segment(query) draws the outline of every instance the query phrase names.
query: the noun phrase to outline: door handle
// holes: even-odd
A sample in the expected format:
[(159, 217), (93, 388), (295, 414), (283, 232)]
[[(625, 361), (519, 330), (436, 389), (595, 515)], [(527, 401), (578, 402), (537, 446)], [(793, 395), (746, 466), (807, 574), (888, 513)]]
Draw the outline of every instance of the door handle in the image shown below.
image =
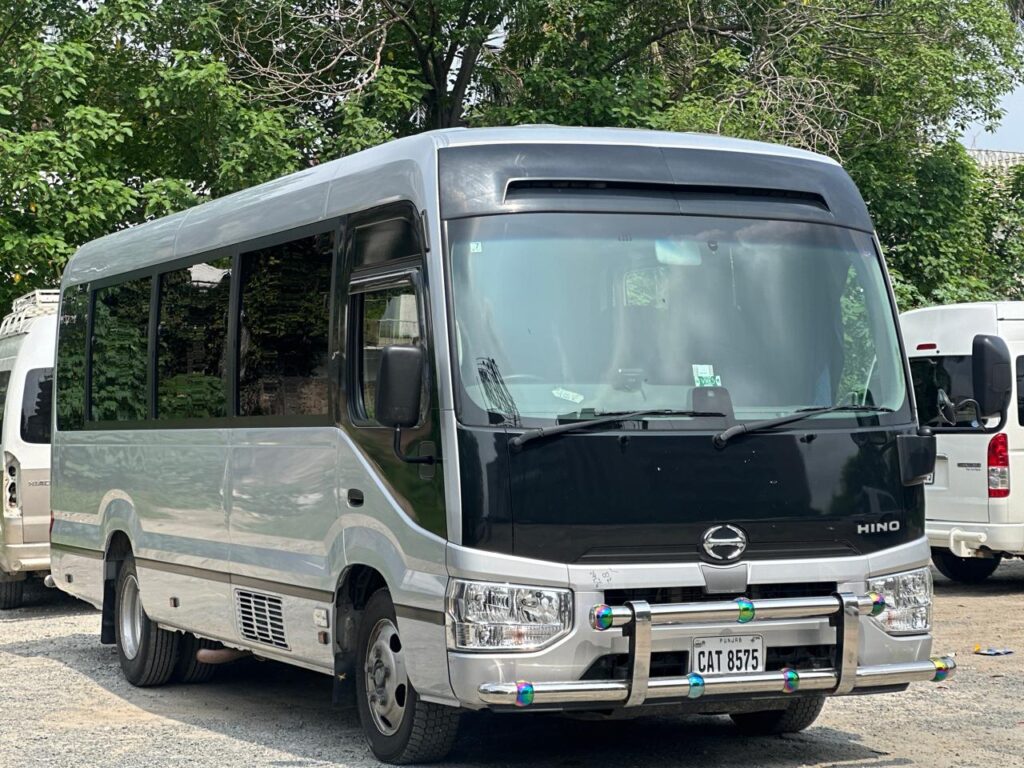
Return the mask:
[(347, 502), (349, 506), (354, 508), (363, 506), (364, 500), (364, 496), (362, 491), (358, 489), (353, 488), (348, 490), (347, 495)]

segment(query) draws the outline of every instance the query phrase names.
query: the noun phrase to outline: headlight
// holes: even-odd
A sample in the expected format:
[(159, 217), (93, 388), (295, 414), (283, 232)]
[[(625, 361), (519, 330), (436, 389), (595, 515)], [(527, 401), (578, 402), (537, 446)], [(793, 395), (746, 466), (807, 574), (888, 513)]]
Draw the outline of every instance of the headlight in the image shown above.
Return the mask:
[(910, 634), (928, 632), (931, 627), (931, 615), (933, 588), (931, 572), (929, 568), (923, 568), (901, 573), (893, 574), (868, 580), (868, 590), (883, 594), (887, 608), (874, 618), (889, 634)]
[(481, 651), (533, 651), (543, 648), (568, 633), (572, 625), (572, 594), (569, 590), (453, 580), (449, 589), (447, 618), (449, 648), (456, 650)]

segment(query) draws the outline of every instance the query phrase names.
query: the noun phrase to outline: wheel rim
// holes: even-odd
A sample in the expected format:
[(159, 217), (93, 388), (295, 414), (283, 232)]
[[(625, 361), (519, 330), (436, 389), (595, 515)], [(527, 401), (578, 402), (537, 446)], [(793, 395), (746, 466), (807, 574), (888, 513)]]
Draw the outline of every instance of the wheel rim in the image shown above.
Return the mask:
[(122, 596), (119, 606), (119, 620), (121, 645), (124, 655), (129, 659), (133, 659), (137, 656), (141, 640), (143, 619), (144, 615), (141, 602), (138, 584), (135, 575), (128, 575), (124, 581)]
[(366, 694), (369, 711), (376, 727), (383, 734), (389, 736), (398, 731), (404, 719), (409, 691), (409, 686), (398, 630), (390, 619), (384, 618), (377, 622), (370, 634), (364, 664)]

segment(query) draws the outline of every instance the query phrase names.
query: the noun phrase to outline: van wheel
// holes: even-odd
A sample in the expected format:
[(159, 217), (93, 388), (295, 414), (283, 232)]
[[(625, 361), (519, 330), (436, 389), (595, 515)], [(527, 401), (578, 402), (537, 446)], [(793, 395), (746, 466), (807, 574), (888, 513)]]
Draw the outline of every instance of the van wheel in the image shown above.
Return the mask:
[(783, 709), (731, 714), (731, 718), (739, 730), (746, 735), (757, 736), (775, 735), (800, 732), (813, 724), (822, 711), (825, 701), (824, 696), (811, 696), (797, 699), (791, 702)]
[(991, 576), (1001, 562), (1001, 555), (996, 555), (990, 558), (962, 558), (955, 555), (948, 549), (940, 548), (933, 548), (931, 552), (934, 565), (940, 573), (949, 579), (961, 583), (979, 583)]
[(24, 580), (16, 581), (0, 581), (0, 610), (8, 610), (15, 609), (21, 606), (23, 599)]
[(373, 594), (367, 604), (360, 623), (357, 646), (356, 681), (357, 705), (362, 726), (374, 755), (383, 762), (394, 764), (422, 763), (440, 760), (449, 753), (456, 739), (460, 710), (420, 700), (407, 675), (402, 644), (398, 632), (394, 609), (388, 590), (380, 589)]
[(169, 680), (178, 661), (179, 641), (178, 633), (159, 628), (146, 614), (142, 602), (138, 578), (133, 556), (128, 554), (122, 564), (118, 574), (116, 589), (115, 618), (116, 641), (121, 669), (126, 679), (133, 685), (141, 687), (161, 685)]
[(179, 657), (174, 669), (173, 679), (181, 683), (187, 684), (202, 683), (211, 679), (216, 670), (216, 665), (197, 661), (196, 654), (200, 649), (211, 649), (220, 647), (219, 643), (203, 638), (199, 638), (188, 632), (184, 632), (179, 639)]

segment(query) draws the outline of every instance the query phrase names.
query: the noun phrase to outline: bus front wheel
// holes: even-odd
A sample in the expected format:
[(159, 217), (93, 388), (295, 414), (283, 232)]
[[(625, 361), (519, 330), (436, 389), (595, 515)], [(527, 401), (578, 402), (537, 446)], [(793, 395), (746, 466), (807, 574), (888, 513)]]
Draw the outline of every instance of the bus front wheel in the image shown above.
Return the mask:
[(456, 737), (460, 714), (458, 709), (421, 701), (406, 673), (406, 657), (398, 630), (394, 607), (387, 589), (380, 589), (371, 596), (363, 613), (358, 634), (356, 673), (356, 693), (360, 720), (372, 751), (379, 760), (393, 764), (426, 763), (444, 758), (452, 748)]
[(155, 622), (151, 621), (144, 610), (134, 558), (130, 553), (122, 563), (118, 573), (116, 588), (115, 621), (116, 641), (121, 668), (126, 678), (132, 685), (143, 687), (160, 685), (168, 681), (175, 669), (179, 653), (179, 637), (177, 633), (159, 628)]

